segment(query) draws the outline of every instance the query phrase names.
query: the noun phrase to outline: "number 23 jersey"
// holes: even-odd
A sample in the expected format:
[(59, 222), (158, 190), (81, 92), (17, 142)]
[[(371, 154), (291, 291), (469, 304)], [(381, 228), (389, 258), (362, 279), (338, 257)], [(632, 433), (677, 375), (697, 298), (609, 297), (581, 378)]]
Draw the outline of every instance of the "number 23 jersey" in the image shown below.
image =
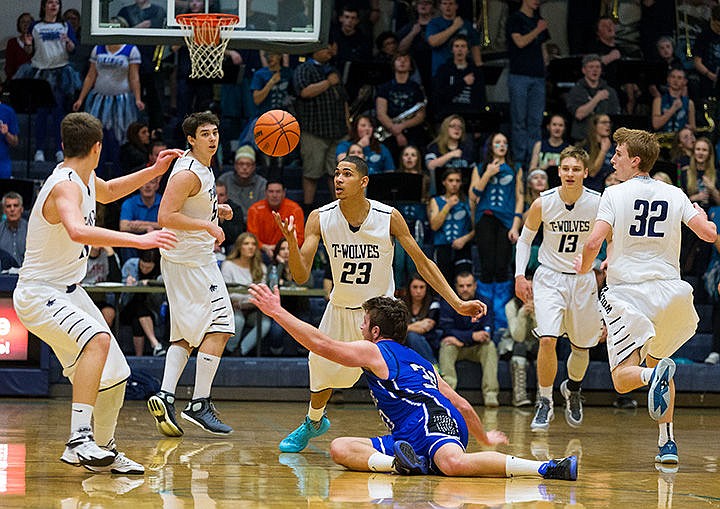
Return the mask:
[(593, 228), (600, 200), (600, 194), (592, 190), (585, 188), (577, 201), (569, 207), (560, 196), (560, 188), (557, 187), (541, 193), (543, 233), (543, 240), (538, 254), (538, 258), (541, 265), (562, 273), (575, 273), (573, 266), (575, 257), (580, 253)]
[(647, 177), (639, 176), (618, 185), (607, 188), (603, 194), (596, 219), (604, 221), (612, 226), (612, 240), (608, 248), (608, 266), (607, 279), (609, 285), (642, 282), (655, 279), (680, 279), (679, 262), (681, 235), (681, 223), (687, 223), (698, 214), (685, 194), (681, 189)]
[(336, 201), (320, 208), (319, 213), (321, 235), (328, 254), (333, 276), (333, 289), (330, 296), (330, 301), (333, 305), (350, 308), (359, 308), (366, 299), (378, 296), (394, 296), (393, 262), (394, 248), (390, 233), (390, 225), (393, 208), (373, 200), (367, 200), (371, 203), (368, 215), (358, 229), (351, 227), (340, 209), (340, 202)]

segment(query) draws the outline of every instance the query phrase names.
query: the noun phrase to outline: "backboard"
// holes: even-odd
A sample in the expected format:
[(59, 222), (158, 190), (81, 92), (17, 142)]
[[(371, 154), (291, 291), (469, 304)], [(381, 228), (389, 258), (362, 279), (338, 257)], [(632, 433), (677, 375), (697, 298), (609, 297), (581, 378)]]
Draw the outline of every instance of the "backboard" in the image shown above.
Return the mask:
[(165, 44), (182, 44), (183, 29), (175, 20), (175, 15), (194, 12), (236, 14), (241, 22), (230, 34), (229, 46), (236, 48), (275, 49), (290, 53), (311, 52), (327, 40), (330, 22), (331, 0), (82, 0), (82, 39), (84, 43), (96, 44), (125, 43), (152, 45)]

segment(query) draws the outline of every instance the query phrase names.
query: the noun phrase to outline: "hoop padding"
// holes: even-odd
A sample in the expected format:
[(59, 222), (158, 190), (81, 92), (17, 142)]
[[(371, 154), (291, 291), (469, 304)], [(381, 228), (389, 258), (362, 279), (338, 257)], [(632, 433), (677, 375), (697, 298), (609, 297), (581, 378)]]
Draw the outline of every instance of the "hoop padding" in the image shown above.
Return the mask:
[(233, 29), (239, 22), (239, 16), (227, 14), (203, 14), (184, 14), (176, 16), (176, 20), (183, 28), (183, 36), (189, 51), (192, 66), (190, 78), (222, 78), (224, 74), (222, 67), (223, 59), (229, 36)]

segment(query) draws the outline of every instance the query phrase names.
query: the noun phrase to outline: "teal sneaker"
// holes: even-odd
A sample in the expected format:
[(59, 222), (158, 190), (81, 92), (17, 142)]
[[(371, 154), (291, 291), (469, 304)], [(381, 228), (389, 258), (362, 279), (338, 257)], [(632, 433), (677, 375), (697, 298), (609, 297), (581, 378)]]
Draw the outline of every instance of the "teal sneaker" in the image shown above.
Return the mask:
[(661, 447), (659, 447), (659, 453), (656, 455), (655, 460), (656, 463), (669, 464), (677, 464), (679, 461), (678, 453), (676, 444), (673, 440), (669, 440)]
[(648, 410), (651, 418), (657, 421), (661, 419), (666, 413), (669, 408), (670, 402), (670, 382), (672, 381), (676, 367), (672, 359), (668, 358), (662, 358), (654, 369), (649, 383), (648, 400)]
[(310, 440), (327, 432), (330, 427), (330, 420), (325, 416), (322, 417), (319, 427), (316, 429), (309, 417), (306, 416), (305, 421), (300, 426), (281, 441), (279, 445), (279, 451), (287, 453), (296, 453), (301, 451), (306, 448)]

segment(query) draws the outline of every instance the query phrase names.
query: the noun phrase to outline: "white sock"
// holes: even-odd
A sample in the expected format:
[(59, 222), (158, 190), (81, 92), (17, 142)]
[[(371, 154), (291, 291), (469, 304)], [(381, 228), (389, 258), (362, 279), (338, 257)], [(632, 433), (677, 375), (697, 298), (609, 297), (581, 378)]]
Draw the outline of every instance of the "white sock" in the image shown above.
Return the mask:
[(200, 351), (197, 356), (196, 369), (196, 375), (194, 391), (192, 399), (207, 398), (210, 396), (211, 387), (218, 368), (221, 358)]
[(174, 394), (180, 377), (188, 361), (190, 353), (184, 348), (173, 343), (167, 350), (162, 384), (161, 389), (166, 392)]
[(394, 472), (393, 464), (395, 459), (394, 456), (390, 456), (379, 452), (375, 452), (368, 458), (368, 467), (371, 471), (378, 472)]
[(673, 423), (671, 422), (669, 423), (659, 423), (659, 433), (658, 446), (661, 447), (670, 440), (674, 440), (674, 434)]
[(312, 407), (311, 403), (309, 406), (308, 412), (307, 414), (311, 421), (315, 421), (316, 422), (321, 420), (325, 412), (325, 406), (322, 407), (318, 409)]
[(640, 375), (642, 383), (647, 386), (651, 378), (654, 368), (646, 367), (647, 368), (642, 368), (641, 375)]
[(83, 404), (81, 403), (72, 403), (71, 422), (71, 434), (81, 428), (91, 428), (91, 420), (94, 408), (92, 405)]
[(541, 476), (538, 471), (544, 462), (538, 461), (528, 460), (509, 455), (506, 458), (506, 477), (525, 476)]
[(539, 386), (539, 391), (540, 397), (544, 397), (550, 400), (550, 401), (552, 405), (553, 399), (553, 387), (552, 385), (548, 387)]
[(108, 445), (114, 436), (120, 410), (123, 406), (126, 384), (123, 383), (109, 389), (99, 392), (93, 414), (95, 442), (99, 445), (104, 446)]

